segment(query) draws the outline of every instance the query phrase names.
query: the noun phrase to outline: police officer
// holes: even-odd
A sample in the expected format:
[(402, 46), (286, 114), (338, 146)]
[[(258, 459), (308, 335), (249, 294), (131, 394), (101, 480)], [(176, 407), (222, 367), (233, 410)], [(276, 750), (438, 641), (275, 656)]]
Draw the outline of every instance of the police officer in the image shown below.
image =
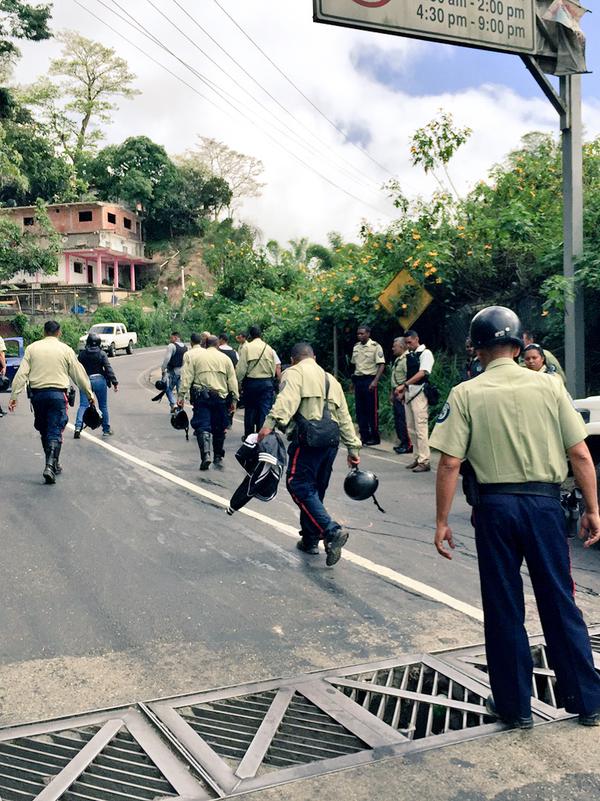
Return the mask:
[(595, 471), (585, 440), (586, 429), (562, 383), (549, 375), (524, 370), (514, 362), (521, 349), (520, 321), (512, 311), (503, 307), (490, 307), (476, 314), (471, 325), (471, 338), (485, 372), (475, 380), (455, 386), (439, 416), (430, 444), (442, 454), (437, 473), (437, 517), (435, 545), (440, 554), (449, 559), (455, 542), (447, 520), (463, 459), (472, 473), (468, 498), (473, 507), (485, 625), (487, 661), (493, 697), (488, 705), (507, 725), (529, 729), (533, 724), (531, 716), (532, 659), (524, 622), (525, 611), (520, 567), (525, 557), (536, 598), (551, 663), (555, 672), (561, 705), (569, 712), (578, 714), (582, 725), (600, 725), (600, 678), (594, 667), (587, 629), (574, 599), (564, 513), (560, 504), (560, 485), (567, 475), (567, 454), (587, 507), (582, 519), (582, 535), (588, 547), (600, 540), (600, 522)]
[(187, 347), (181, 340), (179, 332), (173, 331), (170, 336), (170, 342), (167, 347), (161, 367), (163, 381), (166, 383), (166, 394), (170, 407), (171, 413), (176, 409), (176, 403), (174, 393), (178, 391), (180, 381), (184, 355), (188, 349)]
[[(207, 347), (196, 346), (186, 353), (183, 364), (177, 405), (183, 409), (185, 396), (189, 392), (193, 410), (191, 425), (197, 438), (201, 456), (200, 470), (208, 470), (212, 461), (211, 446), (214, 446), (214, 466), (221, 466), (224, 455), (225, 434), (229, 421), (228, 413), (234, 411), (238, 395), (238, 386), (232, 362), (218, 347), (218, 341), (216, 337), (209, 336), (206, 341)], [(191, 343), (196, 344), (193, 335)]]
[(340, 559), (342, 548), (348, 538), (348, 532), (330, 517), (323, 504), (338, 448), (338, 444), (321, 447), (312, 447), (302, 441), (299, 429), (302, 420), (322, 420), (325, 402), (332, 418), (339, 428), (339, 436), (348, 450), (348, 465), (354, 466), (360, 463), (359, 451), (361, 443), (356, 434), (341, 385), (333, 376), (327, 373), (317, 364), (312, 347), (305, 342), (294, 345), (291, 354), (292, 366), (285, 371), (279, 393), (258, 436), (259, 441), (276, 428), (285, 429), (291, 442), (288, 452), (287, 488), (292, 498), (300, 509), (301, 537), (297, 547), (306, 553), (317, 554), (320, 538), (324, 541), (327, 565), (332, 566)]
[(393, 340), (392, 351), (395, 358), (391, 369), (391, 400), (393, 407), (395, 427), (396, 433), (400, 443), (394, 447), (394, 451), (399, 454), (411, 454), (413, 451), (407, 428), (405, 406), (402, 400), (396, 396), (395, 391), (398, 387), (404, 385), (407, 379), (407, 347), (403, 337), (398, 337)]
[(429, 423), (428, 425), (429, 405), (426, 386), (434, 365), (434, 358), (432, 352), (421, 343), (418, 333), (413, 330), (407, 330), (404, 336), (408, 348), (407, 363), (407, 377), (405, 383), (395, 390), (396, 396), (404, 401), (405, 406), (408, 432), (414, 449), (415, 460), (405, 467), (410, 469), (415, 473), (430, 472)]
[(44, 338), (31, 344), (26, 348), (23, 360), (13, 380), (9, 411), (14, 412), (17, 405), (17, 397), (24, 387), (29, 384), (34, 415), (34, 427), (40, 434), (45, 454), (45, 467), (43, 473), (45, 483), (54, 485), (57, 474), (61, 472), (59, 461), (63, 431), (68, 420), (67, 411), (67, 394), (71, 378), (87, 396), (91, 406), (95, 403), (89, 378), (72, 349), (59, 341), (61, 331), (59, 323), (55, 321), (47, 321), (44, 326)]
[[(545, 348), (543, 350), (546, 360), (546, 364), (550, 372), (554, 371), (559, 375), (565, 385), (566, 385), (566, 376), (560, 363), (556, 356), (550, 351)], [(533, 332), (524, 329), (522, 340), (525, 347), (532, 344), (536, 344), (536, 340)]]
[(385, 359), (381, 345), (370, 338), (371, 330), (368, 325), (361, 325), (357, 331), (358, 342), (354, 345), (351, 362), (354, 366), (354, 373), (352, 378), (355, 390), (356, 415), (360, 434), (363, 445), (375, 445), (380, 443), (380, 437), (378, 423), (378, 384), (385, 367)]
[[(6, 346), (3, 338), (0, 336), (0, 379), (4, 378), (6, 374)], [(0, 418), (6, 415), (0, 404)]]
[(475, 377), (483, 372), (483, 368), (479, 360), (476, 355), (471, 339), (468, 336), (465, 342), (465, 347), (466, 361), (461, 376), (461, 381), (466, 381)]
[(262, 333), (259, 326), (254, 325), (249, 328), (249, 339), (239, 350), (239, 361), (236, 368), (238, 382), (243, 391), (244, 407), (244, 437), (260, 430), (267, 414), (273, 403), (274, 395), (274, 381), (277, 371), (275, 354), (272, 348), (261, 339)]

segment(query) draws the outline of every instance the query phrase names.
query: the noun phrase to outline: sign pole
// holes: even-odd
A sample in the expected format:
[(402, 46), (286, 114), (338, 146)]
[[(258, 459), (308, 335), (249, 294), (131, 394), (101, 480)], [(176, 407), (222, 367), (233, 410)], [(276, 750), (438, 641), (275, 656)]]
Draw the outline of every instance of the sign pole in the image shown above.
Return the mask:
[(584, 304), (583, 289), (575, 283), (575, 262), (583, 251), (583, 161), (581, 79), (580, 74), (560, 77), (560, 93), (567, 112), (561, 116), (563, 176), (563, 240), (563, 272), (573, 291), (573, 295), (566, 298), (565, 311), (565, 365), (568, 389), (575, 398), (586, 396), (584, 317)]

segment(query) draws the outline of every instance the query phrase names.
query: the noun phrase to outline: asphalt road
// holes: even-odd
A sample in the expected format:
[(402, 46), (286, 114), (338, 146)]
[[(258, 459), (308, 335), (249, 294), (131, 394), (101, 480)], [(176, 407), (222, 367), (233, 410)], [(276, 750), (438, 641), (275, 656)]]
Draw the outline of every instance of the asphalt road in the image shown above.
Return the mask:
[[(71, 428), (66, 430), (62, 458), (64, 472), (54, 487), (43, 486), (41, 449), (26, 399), (22, 396), (16, 413), (0, 420), (2, 463), (0, 593), (0, 725), (315, 669), (387, 658), (399, 654), (480, 642), (484, 638), (477, 614), (480, 602), (474, 540), (466, 504), (457, 497), (452, 520), (458, 545), (453, 562), (440, 559), (432, 546), (435, 473), (415, 475), (403, 468), (410, 457), (398, 457), (383, 447), (364, 450), (363, 465), (379, 474), (382, 514), (369, 502), (352, 502), (343, 495), (344, 453), (338, 457), (327, 503), (334, 517), (351, 529), (347, 549), (353, 556), (330, 569), (323, 558), (298, 553), (289, 527), (297, 527), (297, 512), (284, 487), (271, 504), (252, 503), (250, 508), (269, 520), (238, 514), (228, 518), (223, 506), (243, 476), (233, 456), (243, 432), (238, 420), (229, 436), (224, 470), (200, 473), (197, 443), (170, 427), (167, 403), (152, 403), (148, 375), (160, 362), (162, 350), (146, 350), (111, 360), (121, 385), (119, 393), (109, 395), (114, 436), (104, 448), (98, 434), (73, 441)], [(600, 622), (600, 552), (585, 552), (577, 542), (573, 547), (573, 573), (588, 622)], [(416, 591), (409, 578), (426, 585), (426, 592)], [(540, 629), (532, 615), (531, 633)], [(526, 593), (532, 593), (524, 574)]]

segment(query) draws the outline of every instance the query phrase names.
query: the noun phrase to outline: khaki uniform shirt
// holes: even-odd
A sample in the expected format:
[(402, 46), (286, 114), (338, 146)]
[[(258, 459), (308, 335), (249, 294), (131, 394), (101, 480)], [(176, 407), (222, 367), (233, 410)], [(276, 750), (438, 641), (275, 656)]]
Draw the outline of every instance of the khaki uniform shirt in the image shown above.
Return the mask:
[(509, 358), (499, 358), (490, 363), (484, 373), (453, 388), (439, 416), (430, 440), (430, 447), (457, 458), (470, 460), (479, 483), (513, 483), (536, 482), (560, 483), (566, 478), (568, 469), (565, 451), (586, 439), (587, 432), (582, 419), (561, 382), (547, 374), (524, 370)]
[(256, 338), (251, 341), (246, 343), (240, 348), (239, 355), (239, 361), (236, 368), (236, 372), (237, 378), (240, 383), (246, 378), (255, 378), (259, 379), (270, 378), (274, 378), (276, 373), (276, 365), (275, 354), (272, 348), (259, 338)]
[(215, 391), (224, 400), (229, 393), (236, 402), (239, 398), (238, 384), (231, 359), (214, 346), (207, 349), (196, 346), (184, 354), (178, 397), (182, 401), (193, 386), (199, 389), (207, 389)]
[(405, 382), (407, 378), (407, 354), (406, 352), (400, 356), (396, 357), (392, 365), (391, 374), (391, 387), (392, 391), (397, 387)]
[(340, 384), (332, 375), (326, 373), (313, 358), (306, 358), (284, 371), (279, 393), (271, 410), (264, 423), (265, 427), (273, 429), (278, 428), (286, 430), (289, 437), (292, 433), (294, 426), (293, 418), (298, 412), (307, 419), (312, 420), (322, 419), (323, 407), (326, 393), (325, 376), (329, 379), (328, 405), (332, 416), (339, 426), (341, 439), (351, 455), (357, 455), (361, 446), (361, 440), (357, 435), (348, 410), (346, 399)]
[(58, 388), (68, 390), (71, 380), (91, 399), (93, 395), (88, 375), (71, 348), (54, 336), (46, 336), (41, 340), (34, 342), (26, 348), (23, 359), (14, 377), (12, 384), (11, 400), (15, 400), (28, 382), (32, 389)]
[(5, 352), (6, 350), (6, 348), (4, 340), (1, 336), (0, 339), (0, 352)]
[(378, 343), (371, 339), (364, 343), (358, 342), (354, 345), (351, 361), (355, 368), (354, 373), (357, 376), (375, 376), (379, 365), (385, 364), (385, 360), (382, 347)]

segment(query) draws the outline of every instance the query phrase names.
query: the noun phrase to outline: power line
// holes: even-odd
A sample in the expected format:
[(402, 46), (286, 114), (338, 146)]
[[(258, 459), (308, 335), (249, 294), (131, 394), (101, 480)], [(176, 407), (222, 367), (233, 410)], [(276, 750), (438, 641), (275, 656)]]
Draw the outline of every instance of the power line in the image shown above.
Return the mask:
[[(236, 78), (216, 61), (167, 14), (158, 7), (154, 0), (146, 0), (147, 3), (159, 14), (182, 36), (197, 50), (224, 74), (228, 78), (238, 85)], [(256, 95), (246, 90), (249, 96), (263, 111), (272, 116), (277, 123), (284, 126), (287, 130), (296, 140), (301, 147), (305, 147), (314, 155), (323, 158), (313, 144), (306, 142), (295, 129), (286, 122), (281, 121)], [(356, 176), (350, 173), (343, 167), (336, 167), (353, 181), (357, 181)], [(244, 103), (237, 98), (234, 99), (251, 113), (253, 113), (251, 109)], [(281, 135), (286, 136), (285, 132), (280, 128), (277, 129)], [(174, 0), (177, 6), (181, 8), (180, 4)], [(373, 188), (378, 188), (374, 181)], [(233, 97), (231, 94), (227, 93), (229, 97)], [(114, 0), (113, 3), (117, 4)], [(373, 180), (368, 178), (369, 181)]]
[[(159, 46), (177, 60), (197, 78), (202, 81), (214, 92), (223, 99), (240, 115), (246, 119), (285, 152), (305, 167), (332, 186), (358, 202), (370, 208), (380, 215), (384, 214), (389, 217), (388, 213), (383, 211), (341, 186), (282, 144), (260, 125), (237, 107), (235, 101), (228, 101), (223, 96), (222, 92), (218, 86), (201, 75), (197, 70), (182, 59), (149, 31), (139, 22), (134, 23), (126, 16), (122, 16), (111, 8), (102, 0), (95, 0), (103, 7)], [(114, 31), (115, 29), (106, 23), (99, 17), (90, 11), (77, 0), (72, 0)], [(117, 32), (126, 42), (148, 55), (122, 34)], [(112, 0), (117, 7), (124, 11), (116, 0)], [(195, 89), (192, 89), (204, 99), (208, 99)], [(166, 69), (163, 65), (152, 58), (153, 62)], [(216, 105), (213, 101), (209, 101), (212, 105)], [(167, 70), (173, 76), (172, 70)], [(179, 76), (175, 76), (180, 80)]]
[[(330, 151), (330, 147), (329, 143), (325, 142), (306, 124), (283, 104), (259, 81), (224, 47), (220, 43), (178, 0), (171, 0), (190, 20), (197, 28), (201, 31), (256, 85), (287, 115), (293, 119), (295, 123), (301, 126), (318, 142)], [(363, 179), (376, 183), (371, 177), (357, 167), (349, 160), (337, 154), (333, 154), (339, 161), (345, 163)], [(331, 158), (331, 151), (329, 155)]]
[(344, 140), (368, 158), (380, 169), (389, 176), (393, 176), (393, 172), (371, 156), (365, 148), (352, 141), (347, 134), (316, 105), (312, 100), (270, 57), (263, 49), (219, 2), (219, 0), (212, 0), (218, 7), (276, 70), (323, 118), (339, 133), (343, 136)]

